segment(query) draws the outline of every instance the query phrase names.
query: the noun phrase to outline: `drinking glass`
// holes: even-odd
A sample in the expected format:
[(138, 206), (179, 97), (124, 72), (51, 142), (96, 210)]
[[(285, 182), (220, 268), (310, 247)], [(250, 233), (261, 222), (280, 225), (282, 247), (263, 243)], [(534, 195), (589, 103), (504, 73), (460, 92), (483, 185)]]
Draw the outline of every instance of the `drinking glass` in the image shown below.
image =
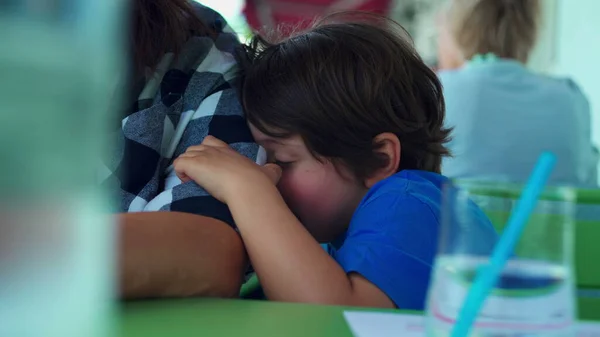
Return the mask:
[[(572, 189), (560, 187), (547, 187), (543, 192), (511, 256), (503, 269), (495, 286), (487, 298), (471, 330), (470, 336), (573, 336), (574, 321), (576, 316), (574, 275), (572, 261), (575, 194)], [(487, 235), (489, 226), (494, 226), (499, 238), (524, 186), (499, 183), (468, 181), (447, 183), (443, 189), (443, 198), (440, 240), (427, 301), (426, 326), (428, 336), (449, 336), (477, 272), (486, 266), (496, 241)]]

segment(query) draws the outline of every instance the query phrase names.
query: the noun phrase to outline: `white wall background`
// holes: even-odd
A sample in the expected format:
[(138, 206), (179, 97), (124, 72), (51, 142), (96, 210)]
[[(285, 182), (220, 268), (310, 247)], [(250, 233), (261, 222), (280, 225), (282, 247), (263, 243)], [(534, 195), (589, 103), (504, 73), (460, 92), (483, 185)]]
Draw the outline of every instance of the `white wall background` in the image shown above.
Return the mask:
[(227, 21), (230, 27), (237, 33), (238, 33), (241, 40), (245, 40), (245, 36), (248, 31), (248, 27), (247, 26), (244, 18), (242, 12), (245, 0), (194, 0), (204, 5), (213, 9), (221, 14)]
[(224, 17), (228, 19), (238, 16), (241, 12), (244, 4), (244, 0), (194, 0), (204, 5), (213, 9), (218, 12)]
[(555, 61), (556, 63), (557, 33), (557, 2), (562, 0), (543, 0), (543, 5), (542, 26), (540, 29), (537, 46), (530, 57), (529, 67), (540, 72), (549, 74), (553, 72)]
[[(532, 61), (533, 68), (559, 76), (568, 76), (575, 80), (586, 94), (590, 102), (592, 111), (592, 139), (596, 146), (600, 149), (600, 20), (597, 16), (600, 12), (600, 0), (544, 0), (545, 10), (545, 22), (546, 26), (542, 38)], [(598, 179), (600, 184), (600, 175)]]
[(571, 76), (585, 91), (591, 103), (593, 116), (592, 126), (593, 130), (593, 138), (596, 145), (600, 147), (600, 20), (598, 16), (600, 12), (600, 0), (557, 0), (556, 43), (556, 54), (553, 71), (555, 74)]

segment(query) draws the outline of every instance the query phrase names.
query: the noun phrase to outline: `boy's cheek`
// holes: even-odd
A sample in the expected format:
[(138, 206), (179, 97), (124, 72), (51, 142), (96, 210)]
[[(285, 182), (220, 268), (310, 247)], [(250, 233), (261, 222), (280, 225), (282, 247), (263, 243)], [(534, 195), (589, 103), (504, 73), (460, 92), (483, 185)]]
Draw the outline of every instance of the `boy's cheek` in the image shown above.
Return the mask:
[(279, 190), (289, 207), (300, 217), (306, 219), (310, 217), (327, 217), (335, 201), (329, 190), (327, 190), (327, 186), (321, 183), (317, 184), (315, 182), (307, 181), (296, 183), (288, 181), (283, 177), (278, 186)]

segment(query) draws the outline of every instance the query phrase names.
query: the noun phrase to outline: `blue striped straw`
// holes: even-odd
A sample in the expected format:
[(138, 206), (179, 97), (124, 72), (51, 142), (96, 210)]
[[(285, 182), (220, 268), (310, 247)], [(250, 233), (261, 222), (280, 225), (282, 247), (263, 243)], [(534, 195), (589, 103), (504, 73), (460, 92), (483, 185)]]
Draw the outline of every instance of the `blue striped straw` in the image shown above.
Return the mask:
[(555, 156), (549, 152), (544, 152), (540, 156), (518, 201), (508, 220), (504, 231), (492, 253), (489, 264), (479, 270), (459, 314), (451, 335), (453, 337), (467, 337), (472, 326), (487, 297), (492, 290), (507, 261), (512, 254), (515, 246), (518, 241), (527, 222), (537, 203), (538, 199), (548, 180), (556, 161)]

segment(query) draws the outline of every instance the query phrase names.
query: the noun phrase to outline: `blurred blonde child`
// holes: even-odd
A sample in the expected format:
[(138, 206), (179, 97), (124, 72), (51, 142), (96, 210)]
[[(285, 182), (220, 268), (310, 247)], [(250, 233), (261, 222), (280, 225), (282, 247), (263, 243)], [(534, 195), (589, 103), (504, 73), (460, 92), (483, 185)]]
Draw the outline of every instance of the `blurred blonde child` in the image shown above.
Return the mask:
[(550, 150), (558, 156), (558, 165), (552, 177), (552, 182), (587, 186), (596, 184), (597, 174), (597, 151), (592, 147), (590, 126), (591, 122), (589, 103), (579, 87), (570, 79), (553, 78), (534, 73), (525, 67), (537, 39), (541, 7), (540, 0), (450, 0), (440, 18), (439, 60), (440, 74), (447, 106), (447, 125), (454, 128), (453, 139), (448, 145), (455, 157), (443, 159), (443, 173), (449, 177), (462, 178), (474, 177), (499, 179), (519, 182), (524, 180), (542, 150)]

